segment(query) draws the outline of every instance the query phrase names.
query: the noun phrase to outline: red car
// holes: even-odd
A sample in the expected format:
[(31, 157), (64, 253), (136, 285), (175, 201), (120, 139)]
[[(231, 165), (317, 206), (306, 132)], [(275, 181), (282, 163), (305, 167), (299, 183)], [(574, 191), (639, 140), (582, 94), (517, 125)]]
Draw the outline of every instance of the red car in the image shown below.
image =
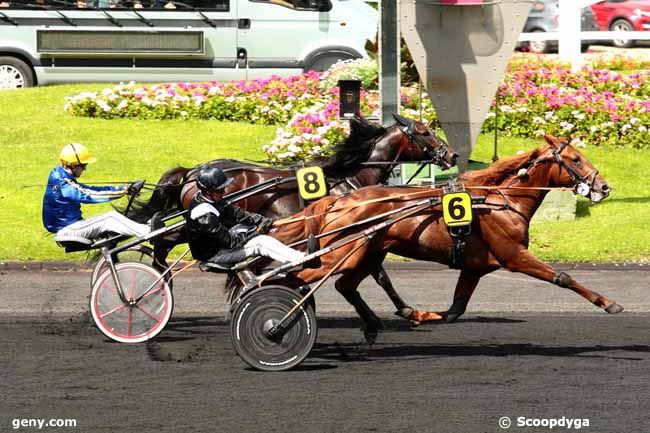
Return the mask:
[[(650, 30), (650, 0), (612, 0), (605, 1), (592, 5), (591, 8), (595, 16), (595, 20), (600, 30), (607, 31), (639, 31)], [(628, 48), (634, 45), (635, 40), (612, 40), (613, 46)]]

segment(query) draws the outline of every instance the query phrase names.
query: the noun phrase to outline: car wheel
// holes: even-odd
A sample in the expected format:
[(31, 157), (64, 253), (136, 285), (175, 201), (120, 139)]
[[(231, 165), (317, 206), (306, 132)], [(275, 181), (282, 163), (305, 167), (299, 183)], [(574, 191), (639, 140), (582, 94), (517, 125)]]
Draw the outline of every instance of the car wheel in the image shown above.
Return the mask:
[(307, 59), (304, 68), (305, 72), (311, 70), (321, 72), (327, 71), (331, 66), (340, 60), (346, 60), (358, 58), (351, 53), (343, 51), (324, 51), (311, 56)]
[(19, 59), (14, 57), (0, 57), (0, 89), (13, 89), (27, 87), (32, 87), (34, 84), (34, 78), (32, 70), (26, 63)]
[[(543, 54), (544, 53), (548, 53), (550, 50), (550, 45), (549, 41), (539, 40), (541, 41), (528, 41), (528, 50), (533, 53)], [(534, 30), (533, 33), (544, 33), (544, 30)]]
[[(633, 27), (631, 23), (624, 19), (618, 19), (611, 24), (610, 31), (633, 31)], [(622, 48), (629, 48), (634, 46), (635, 41), (631, 40), (619, 39), (615, 39), (611, 41), (615, 47)]]

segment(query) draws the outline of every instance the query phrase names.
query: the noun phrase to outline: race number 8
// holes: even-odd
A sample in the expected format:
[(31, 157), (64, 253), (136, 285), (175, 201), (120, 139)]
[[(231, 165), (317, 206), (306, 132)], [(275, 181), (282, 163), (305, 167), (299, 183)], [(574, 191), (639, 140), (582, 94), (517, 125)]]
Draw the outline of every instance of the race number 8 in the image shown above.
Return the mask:
[(472, 203), (470, 194), (466, 192), (459, 192), (457, 193), (451, 193), (444, 195), (442, 200), (443, 210), (443, 219), (446, 224), (451, 227), (469, 225), (472, 220)]
[(296, 175), (297, 177), (299, 193), (302, 198), (306, 200), (311, 200), (323, 197), (323, 196), (327, 195), (327, 190), (324, 173), (320, 167), (314, 166), (303, 168), (297, 171)]

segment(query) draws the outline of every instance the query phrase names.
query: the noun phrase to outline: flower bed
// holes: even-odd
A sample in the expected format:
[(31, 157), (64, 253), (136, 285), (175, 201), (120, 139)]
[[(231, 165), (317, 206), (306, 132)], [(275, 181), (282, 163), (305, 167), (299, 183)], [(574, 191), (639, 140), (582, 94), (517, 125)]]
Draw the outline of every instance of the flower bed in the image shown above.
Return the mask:
[[(327, 155), (332, 146), (347, 134), (347, 124), (338, 120), (338, 89), (336, 85), (339, 79), (360, 79), (369, 90), (362, 92), (362, 113), (377, 115), (379, 107), (376, 86), (376, 64), (368, 60), (339, 62), (324, 74), (312, 72), (288, 78), (273, 77), (262, 80), (231, 82), (181, 83), (146, 86), (131, 83), (104, 90), (100, 93), (83, 93), (66, 99), (65, 109), (74, 115), (108, 118), (125, 117), (147, 119), (189, 118), (227, 120), (279, 125), (276, 140), (262, 148), (272, 162), (285, 163)], [(568, 137), (583, 143), (650, 148), (650, 72), (644, 71), (625, 74), (588, 66), (574, 74), (568, 66), (546, 56), (514, 55), (505, 78), (499, 89), (499, 116), (495, 114), (494, 103), (484, 126), (483, 132), (493, 131), (495, 127), (502, 133), (513, 136), (531, 137), (548, 133)], [(416, 88), (404, 87), (401, 96), (403, 115), (437, 124), (436, 116), (430, 100)], [(610, 59), (615, 67), (623, 69), (644, 69), (647, 63), (629, 58), (619, 56)], [(591, 60), (592, 64), (602, 66), (608, 59), (596, 58)]]
[(626, 75), (608, 70), (586, 67), (574, 74), (567, 65), (537, 57), (537, 61), (526, 58), (516, 58), (510, 65), (504, 82), (499, 89), (499, 116), (495, 115), (494, 104), (483, 131), (493, 131), (495, 127), (507, 135), (529, 137), (548, 133), (567, 137), (589, 144), (603, 144), (641, 148), (650, 147), (650, 136), (647, 129), (650, 124), (650, 71), (637, 72)]
[(129, 118), (152, 119), (191, 118), (242, 121), (265, 124), (284, 124), (296, 113), (312, 106), (319, 100), (319, 85), (320, 73), (309, 72), (304, 74), (287, 78), (273, 76), (268, 79), (248, 81), (160, 84), (151, 86), (139, 85), (132, 82), (105, 89), (99, 94), (86, 92), (67, 98), (65, 110), (74, 115), (105, 118)]

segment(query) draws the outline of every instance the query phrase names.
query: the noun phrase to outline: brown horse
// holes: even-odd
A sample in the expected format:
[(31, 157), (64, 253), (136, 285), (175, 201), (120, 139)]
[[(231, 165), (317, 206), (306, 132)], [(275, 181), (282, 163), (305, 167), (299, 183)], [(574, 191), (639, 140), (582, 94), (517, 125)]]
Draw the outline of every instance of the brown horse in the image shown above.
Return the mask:
[[(459, 179), (474, 196), (481, 196), (486, 200), (473, 208), (474, 217), (464, 251), (462, 266), (455, 293), (453, 306), (445, 315), (453, 319), (462, 314), (481, 277), (502, 267), (529, 275), (571, 290), (610, 313), (617, 313), (623, 310), (621, 306), (581, 285), (564, 272), (557, 272), (549, 265), (539, 260), (527, 249), (529, 241), (528, 229), (531, 218), (547, 193), (546, 187), (573, 187), (596, 203), (608, 196), (610, 188), (589, 161), (565, 141), (547, 135), (548, 147), (535, 149), (523, 155), (500, 161), (483, 170), (466, 174)], [(311, 283), (321, 278), (348, 254), (352, 255), (341, 263), (336, 272), (343, 274), (335, 283), (336, 288), (354, 307), (363, 321), (367, 341), (373, 342), (382, 323), (361, 297), (357, 290), (359, 283), (381, 264), (388, 252), (415, 259), (450, 264), (450, 251), (455, 243), (443, 221), (441, 206), (434, 205), (396, 222), (372, 238), (356, 241), (321, 257), (322, 266), (318, 269), (306, 269), (289, 276), (285, 284), (294, 286)], [(439, 195), (440, 191), (422, 188), (367, 187), (339, 199), (328, 197), (313, 204), (284, 224), (281, 220), (274, 236), (286, 243), (306, 238), (310, 233), (324, 233), (411, 204), (422, 197)], [(360, 229), (355, 228), (319, 239), (321, 249)]]
[[(429, 161), (445, 169), (454, 166), (458, 154), (427, 126), (420, 122), (395, 115), (396, 124), (385, 128), (374, 124), (359, 116), (352, 119), (350, 136), (337, 146), (332, 157), (318, 159), (307, 164), (321, 166), (327, 178), (329, 193), (336, 196), (349, 193), (364, 186), (385, 183), (393, 168), (398, 163), (412, 161)], [(168, 171), (161, 178), (149, 201), (136, 203), (128, 217), (143, 223), (160, 211), (186, 208), (197, 190), (194, 180), (200, 168), (210, 165), (220, 167), (236, 180), (224, 192), (228, 194), (259, 184), (274, 178), (289, 178), (295, 176), (295, 168), (281, 168), (260, 166), (232, 160), (215, 160), (190, 169), (178, 167)], [(236, 203), (238, 207), (276, 219), (298, 213), (303, 207), (294, 181), (277, 185)], [(385, 291), (397, 308), (397, 314), (409, 318), (414, 310), (406, 304), (395, 291), (385, 270), (380, 265), (370, 273)], [(173, 247), (186, 242), (184, 232), (179, 232), (154, 240), (155, 261), (162, 269), (166, 268), (166, 258)]]

